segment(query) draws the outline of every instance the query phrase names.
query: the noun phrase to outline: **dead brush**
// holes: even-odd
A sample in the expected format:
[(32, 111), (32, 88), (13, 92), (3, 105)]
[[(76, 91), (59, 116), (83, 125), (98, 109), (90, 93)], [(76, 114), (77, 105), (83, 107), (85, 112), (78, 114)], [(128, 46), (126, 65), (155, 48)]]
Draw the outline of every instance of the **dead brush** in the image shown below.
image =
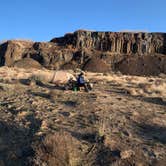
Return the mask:
[(131, 83), (134, 79), (134, 77), (132, 76), (129, 77), (129, 76), (125, 78), (127, 82)]
[(98, 138), (97, 142), (102, 142), (103, 144), (107, 131), (108, 133), (108, 127), (109, 129), (108, 124), (108, 119), (104, 110), (106, 109), (103, 109), (102, 112), (101, 118), (100, 119), (97, 123), (98, 132), (98, 136), (97, 140)]
[(165, 93), (166, 83), (165, 83), (161, 80), (156, 80), (152, 83), (147, 83), (149, 84), (145, 83), (141, 83), (137, 86), (140, 88), (146, 93), (151, 94), (161, 94)]
[(126, 93), (131, 95), (132, 96), (137, 96), (138, 94), (138, 90), (137, 92), (136, 88), (126, 88), (125, 91), (126, 89)]
[(143, 83), (139, 83), (141, 84), (138, 84), (138, 87), (144, 91), (146, 93), (150, 93), (148, 94), (152, 93), (152, 84)]
[(79, 165), (80, 160), (79, 157), (79, 152), (76, 145), (77, 140), (73, 138), (69, 133), (65, 132), (56, 132), (58, 133), (47, 135), (40, 145), (34, 148), (35, 150), (35, 154), (34, 165), (37, 166), (45, 165), (50, 166), (74, 166)]
[(29, 77), (31, 87), (32, 86), (42, 83), (40, 82), (42, 82), (42, 78), (41, 77), (36, 75), (33, 75)]

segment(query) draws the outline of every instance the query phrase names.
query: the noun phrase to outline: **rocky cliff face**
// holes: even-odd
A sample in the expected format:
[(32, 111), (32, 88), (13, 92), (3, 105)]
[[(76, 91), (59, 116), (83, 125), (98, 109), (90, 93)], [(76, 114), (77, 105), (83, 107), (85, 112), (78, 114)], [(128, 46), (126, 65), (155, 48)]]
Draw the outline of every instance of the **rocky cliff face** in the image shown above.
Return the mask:
[(164, 33), (128, 33), (118, 32), (120, 33), (112, 32), (98, 32), (84, 31), (80, 30), (78, 31), (77, 31), (72, 34), (68, 34), (66, 35), (62, 38), (56, 38), (51, 40), (51, 42), (59, 43), (62, 45), (71, 45), (75, 47), (76, 48), (83, 49), (81, 48), (94, 49), (100, 51), (108, 51), (112, 53), (125, 54), (137, 54), (141, 55), (146, 54), (150, 54), (157, 53), (166, 54), (166, 34)]
[(32, 58), (32, 59), (37, 61), (42, 65), (47, 68), (52, 68), (52, 67), (56, 68), (60, 68), (60, 66), (72, 60), (73, 52), (71, 49), (62, 48), (57, 46), (53, 43), (48, 42), (48, 43), (33, 42), (21, 41), (7, 41), (7, 42), (0, 46), (0, 64), (1, 66), (5, 65), (8, 66), (14, 66), (17, 61), (21, 62), (20, 61), (21, 59), (28, 58)]
[[(76, 68), (78, 67), (87, 70), (92, 69), (90, 70), (97, 71), (98, 65), (101, 73), (103, 68), (108, 71), (113, 70), (119, 70), (123, 73), (127, 74), (142, 75), (156, 75), (160, 73), (166, 73), (166, 33), (144, 33), (102, 32), (95, 32), (79, 30), (73, 33), (67, 34), (63, 37), (59, 38), (55, 38), (48, 42), (42, 43), (38, 42), (18, 41), (9, 41), (1, 45), (0, 46), (0, 65), (12, 66), (18, 61), (25, 58), (31, 58), (37, 61), (42, 65), (47, 68), (57, 69)], [(92, 65), (94, 68), (93, 70), (87, 63)], [(100, 65), (100, 59), (101, 60), (102, 68)], [(105, 62), (106, 67), (103, 67)]]

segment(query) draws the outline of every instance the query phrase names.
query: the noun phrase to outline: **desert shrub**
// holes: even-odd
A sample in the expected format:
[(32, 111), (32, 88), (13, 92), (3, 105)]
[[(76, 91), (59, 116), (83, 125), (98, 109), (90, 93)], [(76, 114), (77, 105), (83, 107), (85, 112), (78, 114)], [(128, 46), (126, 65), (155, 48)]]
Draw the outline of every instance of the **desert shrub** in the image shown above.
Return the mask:
[(40, 76), (36, 75), (32, 75), (29, 79), (31, 80), (40, 81), (41, 81), (41, 80)]
[(126, 89), (126, 93), (131, 95), (132, 96), (137, 96), (138, 94), (137, 90), (134, 88), (126, 88), (125, 91)]
[(42, 83), (43, 81), (42, 77), (38, 75), (31, 75), (33, 76), (29, 77), (30, 85), (37, 85)]
[(76, 144), (77, 141), (68, 133), (66, 132), (57, 132), (57, 133), (46, 136), (42, 143), (34, 148), (35, 150), (35, 154), (34, 165), (39, 166), (43, 165), (44, 166), (74, 166), (78, 165), (79, 161), (79, 155), (78, 150)]
[(152, 93), (152, 84), (143, 83), (139, 83), (138, 86), (140, 88), (146, 93)]

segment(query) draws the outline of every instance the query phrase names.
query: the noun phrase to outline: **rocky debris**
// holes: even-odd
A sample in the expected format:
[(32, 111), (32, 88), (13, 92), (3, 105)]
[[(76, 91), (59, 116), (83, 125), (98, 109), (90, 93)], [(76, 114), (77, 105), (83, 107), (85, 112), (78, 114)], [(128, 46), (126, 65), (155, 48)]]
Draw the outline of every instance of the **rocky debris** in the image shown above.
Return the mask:
[[(64, 37), (51, 39), (51, 42), (41, 42), (21, 41), (15, 40), (6, 42), (0, 45), (0, 66), (6, 65), (7, 66), (13, 66), (15, 62), (25, 58), (31, 58), (39, 62), (43, 66), (50, 69), (69, 69), (84, 68), (85, 64), (87, 64), (90, 59), (94, 58), (98, 58), (105, 62), (109, 66), (104, 68), (109, 72), (111, 68), (111, 70), (115, 71), (119, 70), (123, 73), (127, 74), (140, 75), (157, 75), (161, 73), (166, 73), (166, 68), (165, 64), (166, 58), (166, 33), (147, 33), (113, 32), (98, 32), (79, 30), (73, 33), (67, 34)], [(92, 71), (98, 71), (95, 69), (95, 61), (91, 61), (92, 67), (88, 68)]]

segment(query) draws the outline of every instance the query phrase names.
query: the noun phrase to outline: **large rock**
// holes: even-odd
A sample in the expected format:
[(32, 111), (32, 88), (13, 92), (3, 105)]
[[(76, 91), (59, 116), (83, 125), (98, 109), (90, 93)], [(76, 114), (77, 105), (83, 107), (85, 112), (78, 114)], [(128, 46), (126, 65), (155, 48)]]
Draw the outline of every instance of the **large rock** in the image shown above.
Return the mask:
[[(15, 40), (6, 42), (0, 45), (0, 66), (6, 65), (7, 66), (13, 66), (16, 62), (21, 60), (25, 58), (30, 58), (36, 61), (46, 68), (53, 69), (64, 69), (87, 68), (92, 71), (99, 71), (97, 63), (102, 64), (106, 64), (103, 71), (109, 70), (120, 70), (123, 74), (146, 75), (156, 75), (160, 73), (166, 73), (166, 68), (165, 64), (166, 60), (166, 33), (145, 33), (115, 32), (97, 32), (80, 30), (73, 33), (66, 34), (64, 37), (52, 39), (50, 42), (41, 42), (21, 41)], [(97, 58), (98, 63), (97, 61), (92, 59)], [(88, 67), (85, 65), (89, 64)]]
[(25, 68), (25, 69), (28, 68), (32, 68), (41, 69), (42, 67), (42, 66), (38, 61), (34, 60), (31, 58), (24, 58), (20, 60), (19, 60), (14, 63), (14, 67)]
[(73, 51), (69, 49), (62, 48), (57, 46), (53, 43), (48, 42), (46, 43), (35, 42), (25, 41), (18, 41), (14, 40), (12, 41), (8, 41), (2, 45), (0, 47), (0, 64), (1, 66), (5, 65), (8, 66), (12, 66), (18, 61), (25, 58), (29, 58), (33, 59), (37, 61), (42, 65), (47, 68), (51, 68), (58, 69), (63, 65), (71, 60), (73, 56)]
[(2, 65), (11, 66), (17, 61), (23, 58), (25, 52), (30, 51), (28, 50), (32, 47), (33, 43), (34, 42), (26, 41), (21, 41), (16, 40), (12, 41), (7, 41), (7, 42), (2, 44), (0, 47), (0, 60), (1, 58), (0, 62), (1, 62), (0, 64)]
[(90, 59), (88, 62), (87, 62), (83, 68), (84, 70), (89, 71), (101, 73), (108, 72), (110, 69), (108, 65), (101, 59), (95, 58)]

